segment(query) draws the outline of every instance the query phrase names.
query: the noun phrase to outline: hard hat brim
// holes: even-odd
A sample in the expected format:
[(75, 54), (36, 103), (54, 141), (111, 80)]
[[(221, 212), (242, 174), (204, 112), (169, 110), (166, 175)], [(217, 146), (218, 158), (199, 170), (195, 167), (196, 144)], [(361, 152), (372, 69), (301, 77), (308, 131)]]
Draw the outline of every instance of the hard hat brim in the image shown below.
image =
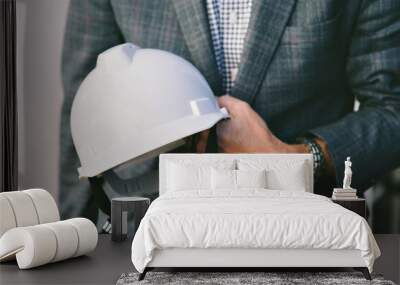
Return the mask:
[[(108, 152), (108, 154), (113, 153), (113, 155), (101, 154), (104, 157), (100, 157), (98, 161), (104, 162), (93, 165), (93, 168), (82, 167), (78, 169), (80, 178), (97, 176), (108, 170), (135, 159), (143, 156), (162, 147), (180, 140), (184, 138), (211, 128), (222, 119), (227, 117), (221, 112), (216, 112), (207, 114), (196, 116), (185, 117), (159, 126), (148, 130), (141, 134), (137, 134), (137, 142), (119, 142), (118, 147), (115, 151)], [(141, 140), (145, 137), (145, 141)]]

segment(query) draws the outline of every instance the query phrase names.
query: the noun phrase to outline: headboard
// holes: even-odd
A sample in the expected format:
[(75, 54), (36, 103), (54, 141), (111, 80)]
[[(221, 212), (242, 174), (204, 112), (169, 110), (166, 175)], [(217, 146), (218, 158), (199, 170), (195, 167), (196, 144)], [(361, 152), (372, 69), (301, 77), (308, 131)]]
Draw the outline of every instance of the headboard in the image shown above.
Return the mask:
[(282, 160), (304, 161), (307, 166), (308, 173), (305, 173), (309, 182), (309, 189), (305, 189), (309, 192), (313, 193), (313, 159), (312, 154), (215, 154), (211, 153), (203, 154), (181, 154), (170, 153), (166, 154), (161, 154), (159, 161), (159, 193), (160, 195), (166, 192), (166, 188), (167, 168), (168, 162), (176, 160), (208, 161), (213, 162), (220, 160), (230, 160), (235, 161), (239, 159), (265, 159), (273, 161)]

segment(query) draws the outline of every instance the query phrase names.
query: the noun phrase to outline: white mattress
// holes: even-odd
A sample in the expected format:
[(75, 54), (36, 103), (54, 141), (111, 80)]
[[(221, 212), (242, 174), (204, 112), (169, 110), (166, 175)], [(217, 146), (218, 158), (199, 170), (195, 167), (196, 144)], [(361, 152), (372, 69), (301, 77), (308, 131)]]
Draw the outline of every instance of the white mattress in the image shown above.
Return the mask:
[(372, 271), (374, 260), (381, 254), (367, 222), (360, 216), (332, 202), (325, 197), (305, 192), (248, 189), (229, 193), (225, 192), (218, 197), (205, 195), (200, 197), (196, 191), (190, 191), (166, 193), (154, 201), (143, 219), (134, 238), (132, 246), (132, 262), (138, 271), (142, 272), (152, 259), (156, 249), (183, 248), (197, 248), (201, 249), (212, 248), (283, 249), (335, 249), (359, 250), (367, 267)]

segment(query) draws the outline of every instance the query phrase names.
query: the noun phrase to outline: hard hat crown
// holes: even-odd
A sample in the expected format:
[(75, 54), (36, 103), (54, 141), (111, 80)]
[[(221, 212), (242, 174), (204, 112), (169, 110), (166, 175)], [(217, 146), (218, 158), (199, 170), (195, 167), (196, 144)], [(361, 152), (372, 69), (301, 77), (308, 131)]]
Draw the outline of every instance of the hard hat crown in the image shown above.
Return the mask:
[(227, 115), (219, 109), (212, 91), (204, 78), (194, 66), (185, 60), (169, 52), (152, 49), (142, 49), (132, 44), (123, 44), (110, 49), (99, 55), (96, 67), (88, 75), (82, 83), (75, 97), (71, 112), (71, 130), (74, 143), (81, 162), (80, 176), (92, 177), (125, 162), (142, 157), (151, 152), (172, 144), (186, 137), (209, 128)]

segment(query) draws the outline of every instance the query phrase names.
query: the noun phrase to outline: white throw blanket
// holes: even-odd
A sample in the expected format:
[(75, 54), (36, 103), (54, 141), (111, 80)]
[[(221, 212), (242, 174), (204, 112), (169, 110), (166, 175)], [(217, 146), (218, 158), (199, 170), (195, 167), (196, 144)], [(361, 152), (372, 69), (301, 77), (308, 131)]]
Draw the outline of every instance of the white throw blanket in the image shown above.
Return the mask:
[(199, 195), (197, 191), (174, 192), (165, 194), (154, 201), (142, 221), (134, 238), (132, 246), (132, 261), (136, 269), (141, 273), (152, 258), (155, 249), (176, 248), (268, 248), (279, 249), (283, 248), (296, 249), (359, 249), (367, 267), (372, 271), (374, 260), (381, 254), (366, 220), (358, 215), (334, 203), (327, 198), (322, 196), (304, 192), (248, 189), (237, 191), (220, 193), (219, 196), (203, 194)]

